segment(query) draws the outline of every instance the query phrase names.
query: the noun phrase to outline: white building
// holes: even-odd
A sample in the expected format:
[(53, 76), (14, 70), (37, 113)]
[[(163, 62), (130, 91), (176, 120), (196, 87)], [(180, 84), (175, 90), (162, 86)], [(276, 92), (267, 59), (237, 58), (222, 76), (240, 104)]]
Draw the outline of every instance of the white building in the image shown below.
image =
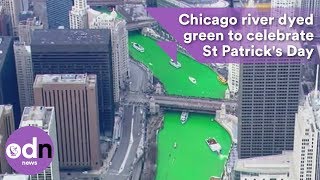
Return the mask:
[(128, 40), (128, 32), (126, 28), (126, 20), (119, 18), (117, 13), (113, 10), (110, 14), (106, 13), (101, 13), (97, 11), (91, 9), (88, 11), (89, 27), (91, 29), (111, 29), (112, 47), (112, 61), (113, 65), (114, 91), (114, 96), (115, 102), (119, 102), (120, 94), (120, 87), (125, 88), (126, 82), (130, 75), (129, 70), (129, 63)]
[(234, 169), (235, 172), (233, 180), (295, 180), (297, 179), (290, 179), (289, 174), (290, 174), (290, 170), (292, 158), (292, 151), (284, 151), (282, 154), (278, 155), (265, 156), (243, 159), (237, 159)]
[(23, 42), (14, 42), (14, 50), (15, 60), (17, 79), (19, 95), (20, 106), (21, 108), (21, 112), (23, 111), (24, 107), (33, 105), (34, 100), (33, 99), (33, 77), (32, 62), (31, 51), (30, 46), (28, 46)]
[(235, 94), (237, 93), (239, 89), (240, 73), (240, 66), (239, 64), (231, 63), (228, 66), (228, 82), (229, 90), (231, 94)]
[(89, 8), (89, 7), (86, 0), (74, 0), (74, 4), (69, 12), (69, 19), (70, 29), (84, 29), (88, 28), (88, 15), (87, 11)]
[[(296, 114), (295, 131), (294, 152), (292, 168), (292, 179), (309, 180), (320, 180), (320, 173), (319, 169), (320, 161), (320, 115), (320, 93), (317, 88), (309, 94), (308, 94), (303, 105), (299, 106), (298, 113)], [(316, 83), (316, 87), (319, 85)], [(318, 75), (318, 69), (317, 72)]]
[(35, 126), (39, 128), (41, 128), (48, 133), (48, 134), (51, 138), (53, 142), (54, 147), (56, 148), (54, 152), (53, 159), (53, 160), (49, 167), (42, 172), (44, 173), (40, 173), (35, 175), (31, 175), (29, 179), (40, 180), (60, 180), (59, 167), (58, 154), (57, 147), (57, 138), (56, 127), (55, 114), (54, 107), (34, 106), (30, 106), (32, 107), (25, 107), (21, 118), (20, 127), (31, 126)]
[(19, 0), (1, 0), (0, 2), (0, 6), (3, 6), (5, 14), (7, 14), (10, 18), (11, 19), (11, 23), (14, 35), (17, 35), (18, 31), (19, 17), (19, 15), (21, 11), (21, 1)]

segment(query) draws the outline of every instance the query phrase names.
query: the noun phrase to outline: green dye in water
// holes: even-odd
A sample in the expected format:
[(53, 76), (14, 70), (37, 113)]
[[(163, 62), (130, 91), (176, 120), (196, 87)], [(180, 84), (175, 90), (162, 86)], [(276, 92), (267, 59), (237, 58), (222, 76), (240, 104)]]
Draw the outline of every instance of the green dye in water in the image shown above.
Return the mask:
[[(160, 132), (158, 136), (158, 147), (157, 170), (156, 180), (207, 180), (212, 176), (221, 177), (231, 147), (232, 141), (230, 136), (226, 130), (216, 122), (212, 120), (215, 116), (197, 114), (191, 113), (186, 124), (182, 125), (180, 121), (180, 113), (174, 112), (168, 112), (165, 114), (164, 127)], [(142, 63), (152, 71), (154, 75), (162, 82), (167, 93), (173, 95), (214, 98), (223, 98), (227, 86), (220, 83), (217, 78), (217, 74), (207, 66), (199, 63), (193, 59), (179, 52), (177, 58), (183, 67), (177, 69), (169, 63), (170, 59), (164, 51), (157, 45), (155, 40), (140, 34), (130, 34), (129, 39), (129, 51), (131, 56), (136, 60)], [(209, 137), (214, 137), (222, 147), (222, 155), (220, 156), (215, 152), (211, 151), (204, 140)], [(136, 42), (144, 47), (144, 54), (133, 48), (131, 42)], [(196, 83), (192, 83), (189, 77), (195, 78)], [(174, 149), (174, 143), (178, 145)]]

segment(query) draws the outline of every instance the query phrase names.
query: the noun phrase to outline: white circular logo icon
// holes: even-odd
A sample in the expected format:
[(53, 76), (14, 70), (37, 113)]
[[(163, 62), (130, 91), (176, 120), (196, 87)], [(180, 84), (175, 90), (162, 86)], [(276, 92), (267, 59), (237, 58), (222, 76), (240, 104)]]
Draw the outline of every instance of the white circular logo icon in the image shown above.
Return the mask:
[(12, 143), (8, 145), (6, 149), (6, 155), (11, 158), (14, 159), (18, 158), (21, 154), (21, 149), (19, 145), (15, 143)]

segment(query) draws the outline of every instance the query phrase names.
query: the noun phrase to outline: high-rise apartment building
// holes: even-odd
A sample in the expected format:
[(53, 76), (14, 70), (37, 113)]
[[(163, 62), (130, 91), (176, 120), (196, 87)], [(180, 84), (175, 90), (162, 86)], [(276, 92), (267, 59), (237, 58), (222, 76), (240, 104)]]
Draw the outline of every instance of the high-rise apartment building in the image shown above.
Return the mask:
[[(34, 106), (30, 106), (32, 107), (25, 107), (23, 113), (22, 112), (21, 122), (19, 127), (31, 126), (35, 126), (44, 130), (51, 137), (54, 147), (56, 148), (57, 146), (57, 130), (56, 125), (55, 112), (54, 107)], [(49, 167), (48, 167), (41, 173), (33, 175), (30, 176), (30, 179), (35, 180), (60, 180), (59, 167), (58, 153), (57, 149), (55, 149), (54, 152), (53, 159)]]
[[(273, 63), (267, 62), (272, 59), (266, 59), (266, 63), (246, 63), (240, 65), (239, 111), (239, 123), (238, 144), (239, 158), (247, 158), (260, 156), (280, 154), (285, 150), (293, 150), (294, 136), (295, 114), (298, 108), (301, 76), (301, 64), (298, 58), (292, 58), (290, 62), (281, 62)], [(299, 62), (292, 62), (297, 60)]]
[[(5, 154), (5, 145), (7, 140), (11, 134), (15, 129), (14, 123), (13, 108), (11, 105), (0, 105), (0, 152), (1, 156), (4, 156)], [(0, 158), (0, 174), (3, 174), (8, 173), (8, 174), (12, 173), (12, 169), (8, 163), (7, 164), (6, 158)]]
[(89, 23), (89, 29), (111, 29), (112, 55), (113, 64), (114, 94), (114, 98), (115, 102), (119, 102), (120, 98), (120, 87), (125, 87), (126, 82), (129, 77), (129, 64), (128, 41), (128, 32), (126, 28), (126, 21), (118, 17), (118, 16), (114, 9), (110, 14), (105, 13), (101, 13), (90, 9), (89, 15), (91, 20)]
[(13, 105), (15, 120), (15, 127), (18, 127), (20, 118), (20, 114), (19, 97), (17, 82), (15, 63), (13, 47), (13, 42), (11, 37), (2, 36), (1, 38), (0, 36), (0, 104), (9, 104)]
[(72, 0), (47, 0), (46, 3), (47, 10), (48, 26), (51, 29), (55, 29), (59, 27), (60, 26), (64, 26), (64, 28), (69, 28), (69, 12), (72, 8), (73, 2)]
[(78, 30), (56, 29), (54, 30), (35, 30), (32, 39), (31, 47), (33, 66), (33, 71), (34, 75), (39, 74), (64, 74), (77, 73), (75, 74), (84, 73), (95, 74), (97, 75), (99, 110), (99, 117), (100, 131), (101, 135), (112, 135), (114, 120), (114, 111), (113, 88), (112, 53), (110, 30)]
[(70, 9), (69, 15), (69, 19), (70, 29), (84, 29), (88, 28), (88, 15), (87, 11), (89, 8), (89, 7), (86, 0), (75, 0), (71, 10)]
[(31, 51), (30, 46), (23, 42), (16, 41), (15, 43), (14, 41), (14, 53), (15, 57), (16, 73), (18, 86), (19, 98), (21, 112), (23, 111), (24, 107), (34, 105), (33, 96), (33, 73), (32, 66)]
[(10, 17), (12, 29), (12, 35), (17, 35), (18, 29), (19, 19), (19, 15), (21, 11), (21, 1), (19, 0), (1, 0), (0, 3), (0, 4), (4, 9), (5, 14), (6, 14)]
[(22, 12), (20, 15), (19, 23), (18, 28), (18, 32), (19, 40), (20, 42), (24, 42), (27, 44), (25, 45), (30, 45), (31, 41), (31, 37), (32, 33), (35, 29), (43, 29), (44, 27), (39, 18), (35, 17), (33, 13), (27, 12)]
[(99, 122), (98, 103), (97, 80), (97, 75), (77, 74), (47, 74), (43, 75), (37, 75), (34, 84), (35, 105), (51, 106), (55, 107), (57, 127), (60, 167), (62, 169), (80, 170), (93, 169), (99, 169), (101, 166), (101, 155), (99, 143)]

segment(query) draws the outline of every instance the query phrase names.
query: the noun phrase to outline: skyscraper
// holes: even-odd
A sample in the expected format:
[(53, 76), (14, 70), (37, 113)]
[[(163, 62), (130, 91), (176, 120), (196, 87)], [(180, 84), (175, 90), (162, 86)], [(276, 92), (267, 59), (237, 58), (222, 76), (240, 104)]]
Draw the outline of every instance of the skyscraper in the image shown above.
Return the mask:
[(19, 22), (19, 15), (21, 11), (21, 1), (19, 0), (2, 0), (1, 2), (0, 0), (0, 4), (4, 9), (5, 14), (6, 14), (10, 17), (12, 29), (12, 35), (17, 35), (18, 30), (17, 29)]
[(35, 17), (33, 13), (27, 12), (22, 12), (20, 15), (18, 29), (19, 42), (24, 42), (27, 44), (25, 45), (30, 45), (31, 41), (31, 37), (32, 33), (35, 29), (42, 29), (44, 28), (43, 25), (39, 19), (40, 18)]
[(88, 28), (88, 16), (87, 11), (89, 8), (89, 7), (86, 0), (75, 0), (71, 10), (70, 9), (69, 15), (69, 19), (70, 29), (84, 29)]
[(305, 16), (310, 16), (308, 15), (313, 14), (314, 16), (314, 23), (315, 25), (319, 25), (320, 23), (320, 19), (319, 21), (320, 15), (320, 10), (319, 12), (320, 4), (320, 0), (302, 0), (298, 1), (298, 7), (302, 8), (301, 9), (300, 15)]
[(239, 78), (240, 72), (240, 65), (238, 64), (230, 63), (228, 66), (228, 84), (229, 90), (231, 94), (236, 94), (238, 92), (239, 88), (239, 84), (240, 76)]
[(56, 116), (60, 166), (61, 169), (76, 169), (80, 170), (91, 169), (99, 169), (101, 166), (101, 155), (99, 143), (99, 123), (98, 104), (97, 81), (96, 75), (78, 74), (64, 74), (60, 75), (54, 74), (48, 74), (44, 75), (37, 75), (34, 84), (35, 105), (53, 106), (56, 110)]
[[(54, 107), (32, 106), (30, 107), (25, 107), (23, 113), (22, 112), (21, 122), (19, 128), (27, 126), (35, 126), (44, 130), (51, 137), (54, 147), (57, 147), (57, 137), (56, 124)], [(33, 175), (30, 176), (30, 179), (35, 180), (43, 180), (45, 179), (60, 180), (59, 168), (58, 151), (54, 150), (53, 160), (52, 161), (49, 167), (48, 167), (41, 173)]]
[(69, 28), (69, 12), (72, 8), (73, 2), (73, 0), (47, 0), (46, 2), (48, 22), (48, 27), (51, 29), (55, 29), (59, 27), (60, 26), (64, 26), (64, 28)]
[(58, 29), (54, 30), (35, 30), (32, 39), (31, 47), (33, 66), (33, 71), (34, 75), (39, 74), (53, 74), (88, 73), (97, 75), (99, 110), (99, 115), (100, 133), (103, 135), (112, 135), (114, 120), (113, 80), (112, 67), (112, 53), (110, 31), (108, 30), (77, 30)]
[(90, 9), (89, 14), (91, 20), (89, 23), (89, 29), (111, 29), (112, 55), (113, 64), (114, 94), (114, 98), (115, 102), (119, 102), (120, 98), (120, 87), (125, 87), (126, 80), (129, 78), (129, 63), (128, 40), (128, 32), (126, 28), (126, 21), (118, 17), (118, 16), (114, 9), (110, 14), (105, 13), (101, 13)]
[(294, 159), (292, 171), (292, 179), (309, 179), (316, 180), (317, 159), (319, 159), (320, 154), (318, 154), (319, 151), (318, 146), (320, 131), (320, 100), (319, 91), (314, 91), (308, 95), (305, 100), (304, 105), (300, 106), (296, 118), (295, 136), (294, 143), (294, 156), (293, 154)]
[[(239, 108), (239, 119), (238, 148), (240, 158), (247, 158), (259, 156), (281, 154), (283, 150), (293, 150), (295, 114), (298, 108), (301, 74), (301, 62), (292, 62), (288, 63), (284, 62), (273, 63), (267, 62), (269, 59), (265, 58), (266, 62), (264, 63), (253, 63), (241, 64), (240, 69)], [(292, 58), (291, 61), (300, 60), (296, 58)]]
[(14, 54), (13, 47), (13, 42), (11, 37), (7, 37), (3, 36), (4, 37), (0, 37), (0, 104), (9, 104), (13, 105), (15, 121), (15, 127), (18, 127), (20, 118), (20, 114), (19, 97), (17, 82), (15, 64)]
[(20, 108), (21, 112), (23, 111), (24, 107), (33, 105), (33, 87), (32, 89), (33, 81), (33, 76), (32, 63), (30, 46), (23, 42), (16, 41), (15, 43), (14, 41), (14, 52), (15, 58), (16, 72), (18, 87), (19, 96)]
[[(0, 153), (1, 155), (5, 155), (5, 145), (7, 140), (11, 134), (15, 129), (14, 124), (13, 107), (10, 105), (0, 105)], [(12, 173), (12, 169), (8, 163), (7, 164), (6, 158), (0, 158), (0, 174), (11, 173)]]
[(12, 29), (9, 16), (6, 13), (5, 15), (4, 7), (2, 6), (0, 6), (0, 36), (9, 36), (10, 34), (11, 31), (12, 33), (11, 27)]

